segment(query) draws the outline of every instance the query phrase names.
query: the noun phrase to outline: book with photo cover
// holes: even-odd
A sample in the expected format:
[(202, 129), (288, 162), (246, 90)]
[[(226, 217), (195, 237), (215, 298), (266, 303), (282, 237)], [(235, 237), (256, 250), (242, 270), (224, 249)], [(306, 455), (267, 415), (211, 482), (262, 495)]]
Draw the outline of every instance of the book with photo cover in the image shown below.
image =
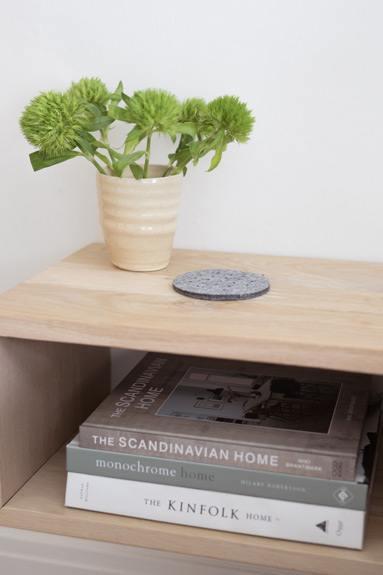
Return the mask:
[(363, 375), (256, 364), (246, 362), (167, 354), (148, 353), (79, 428), (80, 447), (147, 456), (309, 476), (353, 481), (369, 396), (369, 378)]

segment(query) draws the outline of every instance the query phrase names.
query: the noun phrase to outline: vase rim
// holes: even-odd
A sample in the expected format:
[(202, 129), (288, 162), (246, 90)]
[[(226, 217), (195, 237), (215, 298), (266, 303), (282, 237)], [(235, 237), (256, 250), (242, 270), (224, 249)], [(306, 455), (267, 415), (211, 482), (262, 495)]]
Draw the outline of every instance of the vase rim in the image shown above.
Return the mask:
[[(162, 180), (166, 180), (166, 179), (179, 176), (179, 178), (183, 178), (182, 172), (175, 174), (170, 174), (166, 176), (161, 175), (165, 170), (168, 166), (165, 164), (150, 164), (149, 167), (149, 177), (139, 180), (135, 180), (131, 172), (126, 175), (124, 174), (129, 170), (129, 166), (125, 169), (122, 176), (118, 177), (111, 173), (103, 174), (97, 171), (97, 175), (102, 178), (112, 178), (120, 180), (129, 180), (131, 179), (142, 183), (154, 181), (161, 179)], [(112, 171), (107, 167), (107, 173)]]

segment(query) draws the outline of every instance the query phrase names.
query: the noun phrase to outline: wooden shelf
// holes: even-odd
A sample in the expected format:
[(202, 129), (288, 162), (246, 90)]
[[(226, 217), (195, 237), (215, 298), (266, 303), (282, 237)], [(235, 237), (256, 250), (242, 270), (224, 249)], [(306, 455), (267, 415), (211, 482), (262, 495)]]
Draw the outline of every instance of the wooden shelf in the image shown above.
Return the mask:
[(318, 575), (333, 575), (338, 572), (350, 575), (379, 575), (383, 568), (383, 466), (379, 468), (368, 525), (365, 548), (363, 552), (316, 545), (303, 544), (280, 540), (235, 534), (218, 531), (180, 526), (74, 509), (64, 507), (65, 483), (65, 451), (61, 448), (10, 501), (0, 512), (0, 525), (128, 545), (152, 549), (271, 567), (275, 569), (288, 569), (304, 573), (309, 571)]
[[(383, 571), (383, 475), (379, 469), (364, 551), (355, 551), (192, 528), (64, 508), (65, 474), (64, 451), (59, 451), (46, 463), (47, 459), (58, 446), (66, 407), (56, 398), (66, 396), (68, 411), (81, 400), (88, 409), (94, 392), (92, 374), (83, 367), (90, 365), (89, 356), (100, 363), (96, 373), (106, 366), (99, 346), (216, 357), (383, 375), (383, 264), (175, 250), (168, 269), (150, 273), (125, 272), (112, 266), (105, 245), (93, 244), (0, 296), (0, 359), (8, 377), (2, 377), (0, 411), (0, 495), (4, 501), (23, 485), (0, 511), (1, 525), (220, 559), (276, 568), (327, 575), (338, 573), (377, 575)], [(260, 299), (233, 302), (210, 302), (182, 297), (172, 289), (172, 279), (181, 273), (206, 268), (232, 268), (264, 274), (271, 282), (271, 291)], [(49, 395), (51, 376), (58, 364), (65, 366), (72, 355), (81, 369), (73, 368), (79, 383), (68, 388), (64, 377), (56, 368), (55, 387)], [(40, 369), (30, 370), (37, 349), (40, 365), (49, 367), (49, 375), (41, 386)], [(53, 442), (46, 429), (58, 422)], [(49, 422), (40, 427), (46, 409), (51, 410)], [(100, 398), (106, 389), (99, 383), (97, 393)], [(65, 435), (76, 431), (73, 420)], [(29, 457), (37, 448), (40, 452), (36, 458)], [(32, 406), (34, 400), (39, 406), (39, 413)], [(12, 441), (16, 436), (19, 440), (15, 448)], [(17, 370), (11, 383), (8, 376)], [(27, 481), (43, 462), (42, 467)], [(46, 436), (47, 444), (40, 448)]]
[[(383, 264), (253, 255), (175, 250), (168, 269), (150, 273), (126, 272), (113, 267), (103, 244), (92, 244), (4, 294), (0, 299), (0, 336), (177, 353), (362, 372), (372, 374), (383, 374)], [(180, 273), (205, 268), (232, 268), (264, 274), (271, 280), (271, 290), (265, 297), (245, 301), (225, 302), (211, 302), (183, 297), (172, 290), (172, 279)]]

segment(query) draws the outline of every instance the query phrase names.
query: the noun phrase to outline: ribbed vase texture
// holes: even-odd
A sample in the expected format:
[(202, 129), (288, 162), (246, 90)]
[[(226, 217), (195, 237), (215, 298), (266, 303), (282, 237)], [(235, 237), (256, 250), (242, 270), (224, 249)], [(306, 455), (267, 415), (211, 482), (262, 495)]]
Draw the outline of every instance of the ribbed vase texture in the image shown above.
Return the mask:
[(107, 175), (97, 174), (100, 219), (106, 244), (113, 264), (122, 269), (133, 271), (152, 271), (165, 268), (169, 263), (177, 221), (182, 188), (182, 174), (164, 177), (160, 177), (164, 172), (165, 166), (153, 165), (149, 172), (149, 178), (136, 180), (128, 173), (122, 178)]

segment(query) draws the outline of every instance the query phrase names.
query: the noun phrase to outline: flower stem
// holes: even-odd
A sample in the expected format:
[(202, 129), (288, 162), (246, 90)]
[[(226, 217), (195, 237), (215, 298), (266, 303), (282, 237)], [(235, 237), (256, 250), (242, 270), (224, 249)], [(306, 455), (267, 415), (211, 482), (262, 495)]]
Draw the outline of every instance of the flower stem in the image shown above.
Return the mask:
[(166, 177), (168, 173), (171, 169), (172, 168), (172, 164), (170, 161), (166, 168), (161, 177)]
[(145, 158), (144, 169), (143, 178), (147, 178), (148, 176), (149, 163), (150, 155), (151, 143), (152, 133), (149, 133), (147, 137), (146, 155)]
[(103, 167), (93, 158), (93, 161), (91, 158), (90, 160), (100, 173), (104, 175), (108, 175), (107, 174)]

